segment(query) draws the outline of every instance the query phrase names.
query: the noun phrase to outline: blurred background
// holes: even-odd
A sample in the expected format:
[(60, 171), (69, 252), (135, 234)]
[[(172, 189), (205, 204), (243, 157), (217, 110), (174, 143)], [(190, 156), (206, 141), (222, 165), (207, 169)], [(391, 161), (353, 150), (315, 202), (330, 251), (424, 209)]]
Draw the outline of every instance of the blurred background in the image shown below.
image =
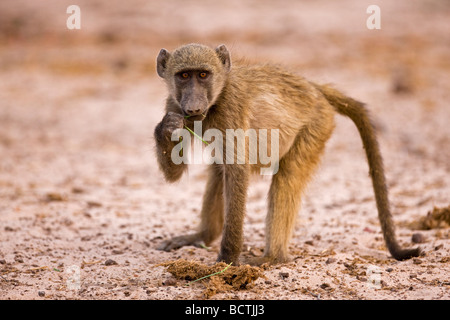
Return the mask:
[(369, 73), (372, 78), (392, 76), (395, 80), (405, 74), (410, 82), (398, 90), (407, 91), (440, 79), (434, 79), (439, 75), (426, 76), (429, 67), (447, 68), (448, 58), (446, 50), (449, 44), (448, 25), (449, 2), (444, 0), (412, 1), (377, 1), (381, 11), (381, 30), (369, 30), (365, 24), (370, 15), (366, 11), (372, 1), (343, 0), (338, 3), (331, 1), (261, 0), (245, 1), (231, 0), (226, 2), (193, 0), (160, 2), (139, 0), (122, 1), (80, 0), (75, 3), (81, 8), (81, 30), (70, 30), (65, 26), (69, 15), (66, 10), (73, 2), (63, 0), (19, 1), (3, 1), (0, 5), (0, 39), (2, 47), (1, 71), (10, 71), (19, 67), (50, 72), (61, 75), (100, 75), (104, 73), (142, 74), (149, 77), (154, 75), (154, 59), (161, 47), (174, 48), (183, 43), (200, 42), (214, 46), (221, 43), (227, 44), (235, 54), (256, 60), (272, 60), (286, 65), (295, 70), (327, 70), (327, 74), (337, 71), (341, 73)]
[[(152, 159), (152, 132), (163, 113), (165, 89), (155, 72), (155, 59), (161, 47), (171, 50), (182, 44), (198, 42), (214, 46), (224, 43), (228, 46), (234, 58), (244, 57), (249, 61), (278, 63), (315, 81), (332, 83), (348, 94), (369, 104), (380, 129), (395, 150), (403, 150), (407, 156), (438, 164), (448, 172), (450, 156), (448, 122), (450, 54), (450, 2), (442, 0), (412, 1), (376, 1), (381, 11), (381, 29), (369, 30), (365, 24), (371, 14), (365, 12), (373, 1), (349, 0), (338, 1), (254, 0), (206, 1), (190, 0), (156, 1), (80, 0), (8, 1), (0, 2), (0, 151), (2, 156), (0, 176), (6, 185), (33, 185), (36, 178), (42, 183), (57, 176), (60, 181), (80, 177), (75, 167), (95, 163), (94, 158), (104, 156), (105, 165), (111, 158), (100, 151), (111, 150), (136, 154), (136, 145), (146, 158)], [(81, 29), (67, 29), (68, 8), (73, 3), (81, 8)], [(71, 166), (67, 177), (61, 177), (60, 166)], [(69, 160), (87, 152), (90, 161)], [(105, 170), (104, 164), (90, 170)], [(25, 179), (28, 172), (34, 172), (33, 178)], [(18, 179), (11, 183), (11, 173)], [(34, 167), (25, 160), (29, 156)]]

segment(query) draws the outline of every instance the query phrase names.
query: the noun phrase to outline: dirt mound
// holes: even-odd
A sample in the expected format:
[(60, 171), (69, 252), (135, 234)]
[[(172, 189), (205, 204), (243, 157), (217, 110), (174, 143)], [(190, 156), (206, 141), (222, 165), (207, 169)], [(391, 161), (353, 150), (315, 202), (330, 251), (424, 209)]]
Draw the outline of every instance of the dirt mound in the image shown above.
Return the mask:
[(168, 272), (178, 279), (192, 281), (185, 285), (189, 285), (194, 281), (198, 280), (205, 281), (206, 290), (202, 293), (206, 299), (217, 293), (233, 290), (238, 290), (245, 289), (250, 284), (260, 277), (264, 277), (262, 269), (248, 265), (234, 266), (221, 262), (210, 266), (194, 261), (189, 261), (182, 259), (161, 264), (160, 265), (167, 267)]
[(419, 219), (410, 223), (410, 228), (416, 230), (429, 230), (434, 229), (445, 228), (450, 227), (450, 205), (442, 208), (434, 207), (433, 210), (428, 212), (426, 216)]

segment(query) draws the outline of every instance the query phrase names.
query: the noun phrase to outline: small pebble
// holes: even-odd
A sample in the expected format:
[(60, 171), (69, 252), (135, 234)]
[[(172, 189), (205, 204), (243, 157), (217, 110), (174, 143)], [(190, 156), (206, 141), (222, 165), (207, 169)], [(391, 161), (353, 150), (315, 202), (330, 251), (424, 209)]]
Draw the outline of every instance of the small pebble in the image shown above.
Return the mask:
[(94, 201), (87, 201), (86, 203), (88, 207), (92, 208), (95, 207), (102, 207), (102, 204), (100, 202)]
[(109, 259), (105, 261), (105, 265), (108, 266), (115, 265), (119, 264), (117, 262), (111, 259)]
[(280, 275), (282, 279), (288, 278), (289, 277), (289, 273), (287, 272), (280, 272), (279, 275)]
[(45, 295), (45, 291), (38, 291), (38, 295), (41, 297), (44, 297)]
[(424, 236), (420, 233), (414, 233), (412, 236), (412, 242), (415, 243), (424, 243), (426, 241), (425, 236)]
[(367, 282), (367, 278), (365, 277), (359, 276), (355, 277), (362, 282)]
[(328, 264), (330, 264), (336, 262), (336, 258), (328, 258), (325, 263)]
[(165, 286), (175, 286), (177, 284), (177, 280), (173, 278), (170, 278), (165, 280), (161, 283)]
[(320, 285), (320, 288), (327, 290), (327, 289), (331, 289), (331, 288), (330, 284), (326, 283), (324, 283)]
[(60, 194), (51, 192), (46, 194), (46, 201), (50, 202), (55, 201), (55, 202), (60, 201), (64, 201), (64, 197)]

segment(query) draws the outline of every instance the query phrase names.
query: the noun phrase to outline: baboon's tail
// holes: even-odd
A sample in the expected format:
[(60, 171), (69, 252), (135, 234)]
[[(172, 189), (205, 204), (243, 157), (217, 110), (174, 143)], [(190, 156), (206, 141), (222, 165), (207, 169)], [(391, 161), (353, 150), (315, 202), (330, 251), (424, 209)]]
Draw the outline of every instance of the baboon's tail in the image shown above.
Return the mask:
[(403, 249), (398, 243), (395, 234), (395, 228), (390, 210), (388, 195), (383, 166), (383, 162), (378, 143), (376, 137), (374, 127), (370, 120), (368, 112), (362, 103), (346, 96), (337, 90), (325, 85), (320, 85), (314, 84), (336, 110), (340, 114), (347, 116), (354, 122), (359, 132), (362, 139), (368, 161), (375, 195), (379, 218), (386, 245), (393, 257), (398, 260), (403, 260), (418, 256), (422, 253), (420, 248), (408, 249)]

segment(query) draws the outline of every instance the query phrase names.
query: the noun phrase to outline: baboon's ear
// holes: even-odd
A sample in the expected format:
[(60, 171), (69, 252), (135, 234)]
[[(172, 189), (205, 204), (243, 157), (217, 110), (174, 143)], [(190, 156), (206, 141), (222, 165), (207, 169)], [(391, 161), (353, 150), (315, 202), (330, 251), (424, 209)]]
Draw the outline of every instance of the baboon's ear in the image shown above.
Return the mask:
[(163, 78), (165, 77), (166, 66), (169, 56), (170, 58), (170, 53), (165, 49), (161, 49), (157, 58), (157, 72), (160, 77)]
[(230, 54), (228, 50), (225, 45), (221, 44), (223, 45), (218, 46), (215, 50), (219, 58), (223, 64), (226, 71), (229, 71), (231, 68), (231, 61)]

